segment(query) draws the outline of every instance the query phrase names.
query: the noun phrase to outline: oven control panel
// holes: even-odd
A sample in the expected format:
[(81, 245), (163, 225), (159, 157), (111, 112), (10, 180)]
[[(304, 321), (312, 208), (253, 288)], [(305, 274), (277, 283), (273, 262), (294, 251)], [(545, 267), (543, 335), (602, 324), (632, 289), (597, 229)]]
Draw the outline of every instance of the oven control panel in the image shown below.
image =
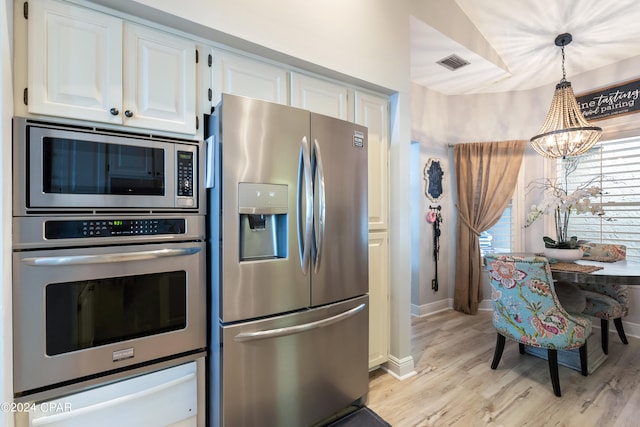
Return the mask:
[(89, 220), (53, 220), (45, 222), (44, 230), (45, 238), (50, 239), (89, 238), (102, 237), (127, 237), (141, 235), (185, 234), (186, 230), (185, 218), (175, 218), (163, 219), (145, 218), (143, 219), (111, 219)]

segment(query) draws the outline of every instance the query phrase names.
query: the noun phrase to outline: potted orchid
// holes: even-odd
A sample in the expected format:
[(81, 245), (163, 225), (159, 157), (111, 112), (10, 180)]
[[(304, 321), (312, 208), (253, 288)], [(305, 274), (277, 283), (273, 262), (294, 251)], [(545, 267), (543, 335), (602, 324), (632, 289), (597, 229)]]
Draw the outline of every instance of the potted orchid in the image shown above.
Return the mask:
[(604, 211), (601, 203), (594, 203), (591, 199), (598, 199), (602, 194), (602, 188), (596, 184), (600, 178), (596, 177), (576, 187), (575, 191), (567, 192), (568, 176), (575, 168), (573, 168), (565, 168), (564, 182), (560, 184), (559, 180), (546, 179), (534, 181), (528, 185), (543, 190), (544, 196), (542, 203), (532, 205), (526, 219), (525, 227), (529, 226), (543, 215), (553, 214), (556, 234), (555, 240), (548, 236), (543, 237), (545, 248), (556, 249), (579, 249), (580, 245), (577, 236), (568, 236), (569, 219), (572, 214), (581, 214), (604, 215)]

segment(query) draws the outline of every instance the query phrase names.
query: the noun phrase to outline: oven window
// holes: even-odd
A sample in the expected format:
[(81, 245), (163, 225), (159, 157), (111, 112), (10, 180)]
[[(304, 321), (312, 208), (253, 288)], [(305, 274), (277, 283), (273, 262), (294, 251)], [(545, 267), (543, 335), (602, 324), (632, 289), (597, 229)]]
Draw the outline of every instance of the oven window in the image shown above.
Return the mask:
[(187, 313), (186, 303), (187, 275), (185, 271), (177, 271), (73, 282), (50, 284), (45, 287), (46, 310), (46, 354), (51, 356), (59, 354), (185, 328)]
[(113, 144), (60, 138), (44, 137), (43, 142), (43, 178), (42, 187), (44, 193), (119, 195), (164, 195), (165, 187), (164, 153), (163, 149), (119, 144)]

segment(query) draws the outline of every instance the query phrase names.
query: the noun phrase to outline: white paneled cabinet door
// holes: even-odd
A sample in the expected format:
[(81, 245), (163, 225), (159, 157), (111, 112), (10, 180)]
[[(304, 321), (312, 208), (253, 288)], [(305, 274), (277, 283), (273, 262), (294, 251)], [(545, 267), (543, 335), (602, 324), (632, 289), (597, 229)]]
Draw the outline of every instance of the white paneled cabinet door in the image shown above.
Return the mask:
[(222, 92), (236, 95), (249, 97), (281, 104), (287, 104), (288, 100), (287, 93), (287, 70), (259, 61), (222, 51), (213, 51), (213, 57), (214, 93), (212, 102), (214, 107), (220, 101)]
[(380, 365), (388, 360), (389, 346), (389, 274), (388, 261), (389, 257), (388, 234), (384, 232), (369, 233), (369, 300), (370, 304), (369, 315), (369, 369)]
[(355, 122), (368, 127), (368, 204), (369, 230), (379, 230), (388, 229), (388, 162), (389, 140), (389, 124), (388, 101), (386, 97), (356, 91), (355, 96)]
[(291, 72), (291, 105), (317, 113), (349, 121), (353, 121), (352, 112), (352, 107), (348, 95), (349, 91), (347, 87), (334, 83), (297, 73)]
[(125, 24), (124, 51), (124, 104), (123, 119), (125, 125), (144, 128), (186, 133), (195, 133), (196, 125), (196, 46), (195, 42), (139, 25)]
[(102, 122), (121, 123), (121, 116), (109, 113), (112, 108), (119, 109), (122, 104), (122, 57), (121, 53), (122, 39), (122, 20), (87, 9), (56, 1), (44, 0), (30, 3), (30, 10), (28, 22), (28, 109), (31, 113), (75, 118)]

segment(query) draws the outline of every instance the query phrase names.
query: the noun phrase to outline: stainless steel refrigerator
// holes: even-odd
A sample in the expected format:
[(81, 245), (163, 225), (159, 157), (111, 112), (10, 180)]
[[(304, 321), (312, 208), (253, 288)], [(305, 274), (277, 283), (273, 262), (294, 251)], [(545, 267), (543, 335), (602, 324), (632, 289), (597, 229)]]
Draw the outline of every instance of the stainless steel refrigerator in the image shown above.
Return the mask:
[(367, 194), (367, 131), (365, 127), (304, 110), (247, 98), (224, 94), (212, 117), (208, 174), (212, 187), (209, 191), (209, 264), (211, 295), (209, 378), (209, 425), (231, 427), (254, 426), (309, 426), (334, 415), (353, 403), (362, 403), (368, 391), (368, 225)]

